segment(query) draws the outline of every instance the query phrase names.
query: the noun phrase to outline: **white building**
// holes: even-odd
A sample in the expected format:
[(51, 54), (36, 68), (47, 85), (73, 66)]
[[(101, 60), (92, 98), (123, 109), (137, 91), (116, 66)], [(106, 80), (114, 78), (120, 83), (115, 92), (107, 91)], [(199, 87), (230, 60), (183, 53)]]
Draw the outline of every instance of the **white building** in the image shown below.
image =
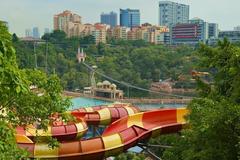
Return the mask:
[(167, 26), (169, 27), (176, 24), (181, 23), (187, 23), (189, 19), (189, 5), (182, 4), (169, 1), (160, 1), (159, 4), (159, 25), (162, 26)]

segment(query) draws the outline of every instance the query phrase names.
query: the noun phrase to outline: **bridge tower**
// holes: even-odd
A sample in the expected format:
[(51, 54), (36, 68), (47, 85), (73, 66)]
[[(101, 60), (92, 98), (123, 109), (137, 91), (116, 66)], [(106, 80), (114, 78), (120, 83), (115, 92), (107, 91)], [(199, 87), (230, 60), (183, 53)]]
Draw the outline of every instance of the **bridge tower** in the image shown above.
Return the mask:
[(97, 66), (92, 66), (90, 72), (90, 77), (91, 87), (91, 91), (93, 95), (94, 97), (95, 95), (96, 83), (95, 76), (95, 72), (97, 68)]
[(81, 63), (85, 61), (86, 57), (86, 53), (84, 53), (83, 48), (81, 50), (80, 47), (78, 47), (77, 59), (79, 63)]

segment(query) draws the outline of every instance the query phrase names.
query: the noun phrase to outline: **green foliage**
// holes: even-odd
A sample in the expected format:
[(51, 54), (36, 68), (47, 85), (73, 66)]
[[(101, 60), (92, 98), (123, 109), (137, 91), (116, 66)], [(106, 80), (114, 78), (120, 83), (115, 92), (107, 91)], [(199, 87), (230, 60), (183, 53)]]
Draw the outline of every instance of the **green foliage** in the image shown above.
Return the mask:
[[(233, 104), (225, 100), (221, 100), (219, 103), (210, 99), (198, 99), (200, 100), (195, 100), (189, 105), (189, 109), (191, 109), (191, 113), (188, 119), (192, 128), (183, 131), (181, 137), (171, 137), (172, 139), (171, 143), (174, 147), (174, 148), (159, 152), (157, 153), (161, 154), (163, 159), (174, 160), (176, 159), (181, 160), (207, 160), (211, 159), (232, 160), (237, 160), (239, 149), (237, 146), (239, 142), (240, 126), (240, 109), (239, 105)], [(157, 143), (164, 143), (162, 141)]]
[(15, 141), (15, 137), (13, 132), (8, 123), (3, 121), (4, 120), (0, 120), (0, 159), (4, 160), (7, 159), (21, 159), (27, 157), (27, 153), (22, 150), (20, 150), (17, 146)]
[[(156, 150), (157, 154), (164, 159), (173, 160), (208, 160), (212, 159), (231, 160), (238, 160), (240, 152), (239, 146), (240, 140), (240, 108), (239, 95), (240, 91), (239, 82), (239, 74), (240, 70), (239, 66), (240, 62), (239, 56), (240, 52), (240, 48), (229, 43), (229, 42), (225, 40), (219, 43), (217, 47), (213, 48), (203, 45), (199, 48), (199, 54), (201, 58), (199, 70), (209, 71), (211, 76), (213, 77), (213, 83), (206, 83), (200, 77), (198, 80), (199, 89), (202, 93), (200, 98), (192, 101), (188, 106), (188, 108), (191, 112), (187, 118), (190, 125), (190, 129), (185, 129), (180, 136), (170, 136), (171, 140), (169, 144), (173, 145), (173, 148), (165, 150)], [(160, 140), (153, 140), (154, 143), (159, 144), (163, 143), (167, 139), (161, 136)]]
[(12, 35), (12, 41), (15, 42), (19, 41), (19, 39), (15, 33)]
[(61, 41), (60, 42), (64, 40), (65, 40), (66, 36), (66, 33), (62, 31), (58, 30), (54, 30), (53, 33), (48, 33), (44, 35), (43, 35), (42, 39), (48, 41), (57, 42)]
[[(25, 124), (29, 123), (38, 122), (43, 125), (42, 126), (42, 127), (46, 127), (48, 123), (47, 119), (48, 119), (51, 114), (52, 113), (57, 112), (61, 113), (65, 111), (70, 104), (70, 100), (63, 100), (61, 96), (62, 89), (61, 86), (60, 81), (56, 75), (52, 75), (48, 77), (47, 76), (46, 74), (40, 71), (36, 70), (24, 70), (23, 74), (27, 75), (28, 80), (31, 81), (31, 86), (36, 86), (39, 88), (34, 92), (30, 92), (21, 94), (15, 101), (15, 105), (11, 106), (9, 106), (9, 110), (8, 112), (16, 121), (15, 117), (18, 117), (18, 119), (21, 123)], [(14, 112), (17, 108), (18, 112)], [(31, 115), (31, 117), (28, 116)]]
[[(14, 134), (14, 127), (20, 125), (25, 125), (29, 124), (38, 123), (40, 127), (45, 128), (48, 124), (48, 119), (51, 114), (57, 112), (61, 113), (66, 111), (70, 104), (68, 100), (63, 100), (61, 96), (62, 90), (60, 83), (60, 81), (56, 75), (52, 75), (48, 76), (45, 74), (37, 70), (22, 70), (18, 68), (16, 61), (15, 50), (13, 47), (12, 41), (16, 43), (17, 44), (21, 44), (16, 39), (16, 37), (12, 40), (12, 36), (8, 32), (6, 27), (0, 22), (0, 159), (21, 159), (27, 156), (27, 153), (17, 147), (17, 146)], [(37, 90), (33, 91), (29, 90), (31, 86), (37, 86)], [(53, 141), (52, 141), (55, 146), (54, 139)]]
[[(193, 49), (184, 46), (182, 47), (172, 48), (160, 45), (153, 45), (140, 40), (135, 41), (113, 40), (109, 40), (110, 44), (102, 44), (94, 45), (93, 36), (65, 38), (67, 37), (60, 31), (53, 31), (55, 32), (43, 36), (43, 39), (48, 40), (48, 56), (46, 59), (46, 44), (36, 44), (37, 64), (38, 68), (44, 72), (47, 58), (48, 73), (55, 73), (60, 77), (63, 88), (69, 90), (82, 89), (89, 85), (89, 81), (88, 70), (82, 65), (77, 63), (76, 56), (79, 45), (84, 48), (84, 50), (87, 54), (87, 63), (91, 65), (97, 65), (99, 71), (120, 81), (126, 82), (147, 89), (150, 87), (151, 82), (158, 82), (160, 78), (162, 80), (170, 78), (177, 80), (180, 75), (189, 75), (190, 71), (194, 66), (193, 63), (198, 57), (192, 54)], [(17, 49), (17, 55), (21, 68), (33, 68), (36, 66), (35, 61), (35, 57), (32, 44), (22, 42), (18, 42), (14, 44)], [(130, 97), (140, 97), (149, 96), (147, 92), (142, 92), (131, 88), (130, 93)], [(124, 90), (126, 94), (128, 88), (123, 85), (119, 85), (120, 89)], [(106, 80), (102, 77), (97, 77), (97, 81)]]
[(214, 87), (212, 87), (212, 92), (213, 96), (218, 95), (228, 98), (237, 103), (240, 103), (240, 73), (239, 75), (240, 67), (240, 48), (231, 44), (225, 39), (224, 41), (220, 41), (218, 46), (215, 48), (208, 47), (206, 46), (202, 46), (200, 50), (200, 54), (202, 58), (202, 60), (201, 67), (210, 69), (211, 73), (211, 74), (214, 78)]
[(142, 154), (138, 154), (130, 152), (126, 153), (123, 153), (119, 155), (116, 157), (115, 156), (115, 160), (145, 160), (145, 156)]

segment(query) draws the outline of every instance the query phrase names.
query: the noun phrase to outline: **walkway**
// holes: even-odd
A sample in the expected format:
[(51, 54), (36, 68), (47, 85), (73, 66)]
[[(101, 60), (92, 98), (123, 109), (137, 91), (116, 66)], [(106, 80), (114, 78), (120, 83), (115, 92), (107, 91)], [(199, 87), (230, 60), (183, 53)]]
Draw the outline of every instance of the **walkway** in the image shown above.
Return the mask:
[(166, 98), (162, 99), (158, 98), (159, 99), (143, 98), (135, 98), (127, 99), (129, 98), (119, 99), (111, 99), (99, 97), (94, 97), (89, 95), (85, 95), (81, 93), (77, 92), (64, 91), (64, 96), (75, 97), (80, 97), (93, 98), (106, 101), (110, 101), (115, 102), (115, 101), (127, 103), (138, 104), (136, 103), (149, 104), (188, 104), (193, 99), (187, 98), (182, 99), (172, 98), (173, 99)]

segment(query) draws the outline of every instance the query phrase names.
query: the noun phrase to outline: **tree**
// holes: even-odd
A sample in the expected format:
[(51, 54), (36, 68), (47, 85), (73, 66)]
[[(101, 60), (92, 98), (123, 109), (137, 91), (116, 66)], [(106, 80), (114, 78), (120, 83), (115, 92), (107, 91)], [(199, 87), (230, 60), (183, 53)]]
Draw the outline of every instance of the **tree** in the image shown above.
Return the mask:
[[(0, 159), (21, 159), (27, 156), (27, 153), (17, 147), (16, 141), (14, 135), (14, 127), (19, 125), (23, 125), (31, 124), (35, 122), (39, 122), (44, 129), (48, 125), (48, 121), (46, 121), (51, 114), (57, 112), (61, 113), (65, 111), (70, 104), (68, 100), (63, 100), (61, 96), (62, 90), (59, 79), (54, 75), (48, 77), (40, 71), (34, 70), (23, 70), (19, 69), (16, 60), (15, 49), (13, 48), (12, 39), (11, 35), (8, 32), (6, 27), (0, 22), (0, 112), (3, 114), (0, 114)], [(30, 90), (30, 86), (37, 86), (40, 93), (43, 93), (40, 95)]]
[(239, 85), (240, 59), (240, 48), (231, 44), (226, 39), (218, 44), (215, 48), (209, 47), (205, 45), (200, 45), (199, 54), (201, 59), (199, 69), (202, 70), (208, 71), (213, 78), (213, 83), (205, 83), (199, 76), (198, 80), (200, 85), (198, 85), (199, 91), (202, 93), (200, 98), (193, 100), (188, 106), (188, 108), (191, 112), (187, 118), (190, 128), (183, 131), (181, 137), (172, 137), (173, 148), (162, 151), (157, 151), (160, 156), (164, 159), (173, 160), (177, 159), (180, 160), (208, 160), (212, 159), (231, 160), (239, 160), (240, 150), (239, 146), (240, 142), (240, 106), (239, 97), (240, 89)]
[(12, 35), (12, 41), (14, 42), (18, 42), (19, 40), (19, 39), (15, 33)]
[(42, 39), (48, 41), (57, 42), (61, 41), (60, 42), (66, 39), (66, 34), (64, 31), (56, 30), (55, 30), (51, 33), (47, 33), (44, 35), (43, 35)]
[[(48, 73), (55, 73), (59, 76), (64, 87), (64, 89), (69, 89), (73, 90), (76, 88), (82, 88), (86, 83), (89, 77), (87, 76), (88, 70), (82, 65), (78, 65), (76, 59), (77, 50), (79, 46), (87, 53), (86, 63), (93, 65), (97, 65), (99, 71), (117, 80), (127, 82), (133, 85), (148, 89), (153, 81), (159, 81), (159, 79), (165, 80), (170, 78), (174, 80), (178, 80), (179, 75), (189, 75), (190, 71), (193, 67), (193, 62), (197, 60), (197, 56), (190, 53), (194, 50), (192, 48), (184, 46), (173, 48), (161, 45), (155, 45), (147, 43), (141, 40), (134, 41), (118, 40), (113, 41), (108, 45), (100, 43), (101, 44), (96, 45), (92, 36), (78, 37), (79, 36), (68, 38), (63, 31), (55, 31), (52, 33), (44, 35), (43, 39), (48, 40), (48, 57), (46, 58), (46, 43), (35, 45), (35, 52), (33, 44), (20, 41), (14, 43), (17, 53), (17, 59), (21, 68), (28, 68), (32, 69), (36, 67), (35, 62), (37, 60), (38, 69), (45, 70), (46, 59), (47, 59), (48, 69)], [(139, 91), (135, 89), (130, 89), (130, 95), (134, 97), (144, 97), (149, 96), (148, 92)], [(125, 85), (118, 85), (118, 87), (126, 92), (129, 90)], [(103, 77), (97, 77), (100, 81), (105, 80)], [(79, 72), (79, 74), (72, 73), (73, 70)], [(190, 81), (189, 77), (186, 83)], [(37, 56), (35, 60), (35, 53)]]
[(219, 43), (217, 47), (216, 48), (212, 48), (207, 46), (202, 46), (200, 50), (200, 53), (202, 57), (201, 65), (203, 70), (204, 69), (209, 68), (212, 75), (214, 79), (214, 85), (210, 93), (214, 96), (217, 95), (223, 96), (227, 98), (228, 98), (234, 102), (239, 104), (240, 102), (240, 73), (239, 75), (240, 69), (240, 48), (231, 44), (227, 39), (224, 39), (224, 41), (219, 41)]
[(125, 153), (121, 154), (116, 157), (115, 156), (115, 160), (144, 160), (145, 158), (146, 157), (142, 154), (138, 154), (130, 152), (129, 153)]

